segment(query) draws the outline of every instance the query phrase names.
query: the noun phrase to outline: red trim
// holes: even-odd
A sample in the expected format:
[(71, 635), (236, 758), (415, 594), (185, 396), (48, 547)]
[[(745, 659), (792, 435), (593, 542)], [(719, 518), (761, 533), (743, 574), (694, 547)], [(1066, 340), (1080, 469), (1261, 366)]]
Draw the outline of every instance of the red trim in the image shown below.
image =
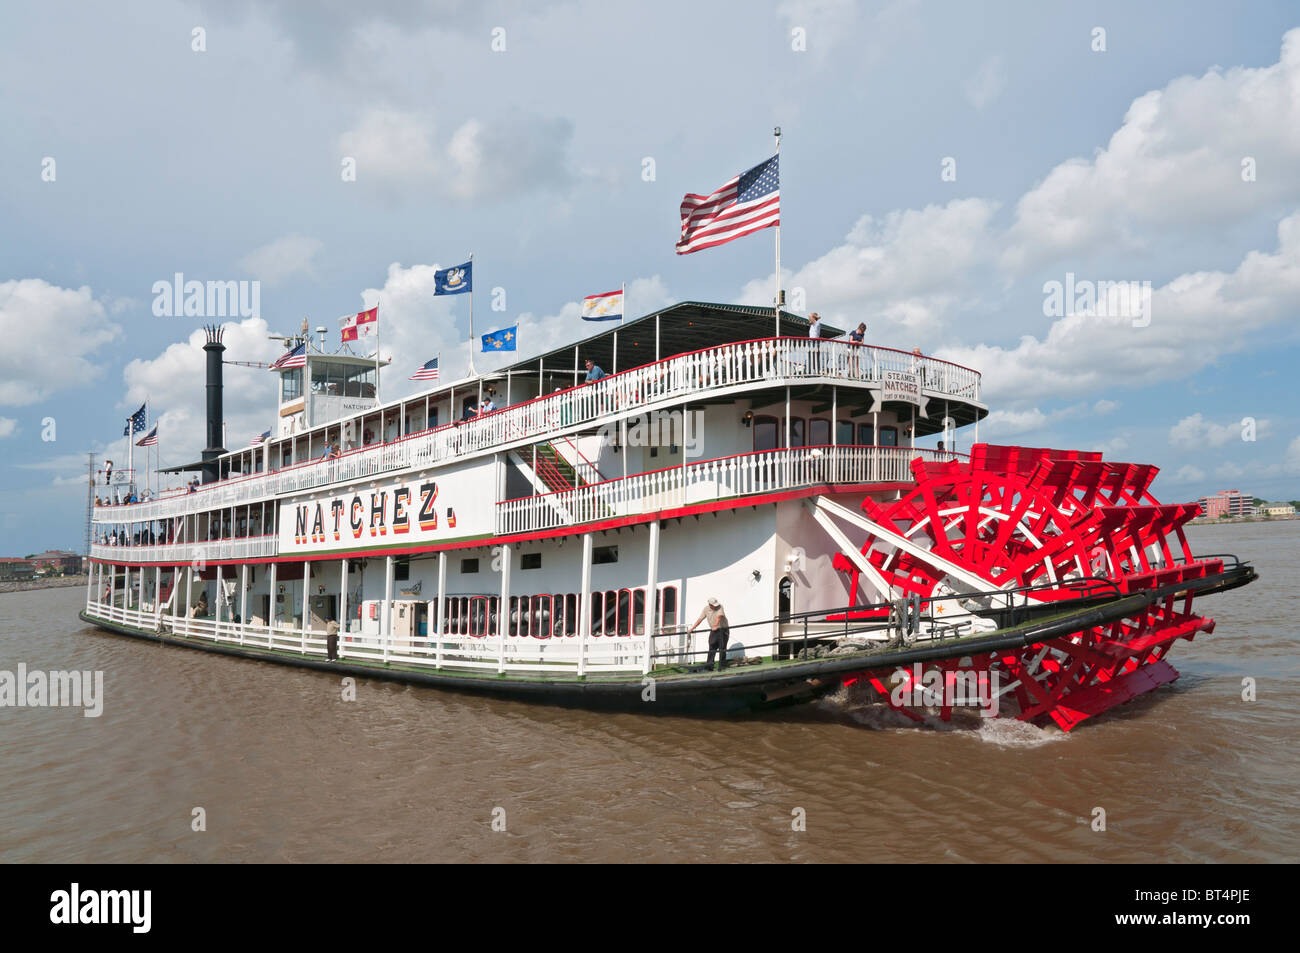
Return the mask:
[[(838, 495), (867, 492), (889, 493), (914, 489), (914, 482), (860, 484), (826, 484), (724, 501), (715, 501), (574, 526), (559, 527), (531, 533), (497, 536), (488, 535), (444, 544), (313, 554), (297, 554), (273, 557), (259, 557), (240, 560), (207, 560), (207, 566), (317, 561), (371, 558), (390, 555), (399, 556), (482, 548), (487, 546), (548, 539), (563, 536), (576, 536), (650, 522), (733, 509), (738, 510), (826, 493)], [(92, 562), (125, 566), (184, 566), (190, 563), (146, 563), (104, 560), (92, 558)]]

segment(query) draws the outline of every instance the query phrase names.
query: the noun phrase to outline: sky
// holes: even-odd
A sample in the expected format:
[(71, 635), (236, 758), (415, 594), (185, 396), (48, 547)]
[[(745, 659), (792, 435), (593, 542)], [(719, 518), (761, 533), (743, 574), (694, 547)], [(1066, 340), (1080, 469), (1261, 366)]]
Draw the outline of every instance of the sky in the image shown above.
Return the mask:
[[(518, 323), (521, 358), (588, 334), (577, 313), (582, 296), (627, 285), (629, 315), (685, 300), (771, 304), (775, 263), (771, 230), (685, 257), (674, 254), (682, 194), (711, 191), (773, 153), (773, 126), (781, 126), (782, 279), (791, 303), (844, 328), (867, 322), (869, 343), (923, 351), (982, 370), (990, 413), (980, 440), (1089, 450), (1162, 467), (1155, 495), (1181, 501), (1229, 487), (1269, 499), (1300, 499), (1300, 416), (1294, 383), (1300, 331), (1300, 15), (1289, 3), (996, 4), (893, 2), (507, 3), (448, 0), (54, 3), (0, 8), (0, 557), (83, 545), (87, 451), (124, 460), (123, 419), (148, 399), (164, 464), (192, 460), (203, 444), (202, 325), (213, 317), (158, 314), (157, 281), (257, 281), (259, 314), (225, 319), (228, 360), (271, 361), (282, 349), (266, 335), (325, 325), (335, 341), (339, 316), (380, 305), (386, 399), (417, 389), (408, 373), (440, 353), (446, 377), (463, 373), (469, 353), (464, 297), (432, 297), (433, 271), (475, 257), (476, 333)], [(275, 375), (235, 365), (226, 369), (227, 446), (242, 446), (273, 423)], [(1098, 282), (1135, 282), (1132, 299), (1088, 299)]]

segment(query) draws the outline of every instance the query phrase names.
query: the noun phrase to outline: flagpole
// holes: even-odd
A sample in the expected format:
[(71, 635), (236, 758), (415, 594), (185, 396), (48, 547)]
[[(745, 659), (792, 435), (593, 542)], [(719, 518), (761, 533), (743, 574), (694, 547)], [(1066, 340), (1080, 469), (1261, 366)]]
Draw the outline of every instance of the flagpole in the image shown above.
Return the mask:
[[(775, 316), (775, 336), (780, 338), (781, 332), (780, 318), (781, 306), (781, 255), (780, 232), (780, 219), (778, 214), (778, 219), (775, 229), (775, 304), (774, 308)], [(781, 130), (778, 125), (774, 130), (776, 150), (775, 155), (778, 160), (778, 188), (779, 186), (779, 154)]]
[(133, 421), (133, 417), (127, 417), (127, 423), (128, 463), (128, 472), (131, 473), (130, 482), (134, 485), (135, 477), (133, 466), (134, 428), (132, 425)]
[(624, 281), (622, 285), (621, 297), (620, 326), (622, 325), (625, 317), (627, 308), (626, 303), (626, 282)]
[(473, 288), (474, 280), (472, 275), (473, 253), (471, 253), (469, 257), (471, 268), (469, 296), (469, 344), (470, 348), (469, 361), (469, 375), (472, 376), (476, 373), (473, 358), (474, 351), (473, 302)]
[[(380, 345), (381, 339), (380, 334), (378, 313), (376, 313), (375, 327), (376, 345), (376, 353), (375, 357), (376, 369), (376, 404), (382, 404), (380, 381), (381, 376), (380, 355)], [(383, 420), (381, 414), (380, 427), (381, 436), (383, 429)]]

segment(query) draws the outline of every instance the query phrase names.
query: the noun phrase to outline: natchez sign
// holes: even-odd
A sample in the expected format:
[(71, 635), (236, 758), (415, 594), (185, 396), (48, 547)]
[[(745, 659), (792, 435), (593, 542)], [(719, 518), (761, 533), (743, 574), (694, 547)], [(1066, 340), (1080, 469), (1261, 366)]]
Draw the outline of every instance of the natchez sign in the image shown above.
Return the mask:
[[(472, 472), (465, 471), (372, 488), (367, 486), (326, 496), (281, 502), (279, 529), (279, 554), (396, 546), (424, 542), (433, 543), (492, 533), (493, 499), (480, 491), (486, 481), (489, 487), (493, 485), (490, 469), (477, 468)], [(480, 493), (473, 492), (476, 483)]]

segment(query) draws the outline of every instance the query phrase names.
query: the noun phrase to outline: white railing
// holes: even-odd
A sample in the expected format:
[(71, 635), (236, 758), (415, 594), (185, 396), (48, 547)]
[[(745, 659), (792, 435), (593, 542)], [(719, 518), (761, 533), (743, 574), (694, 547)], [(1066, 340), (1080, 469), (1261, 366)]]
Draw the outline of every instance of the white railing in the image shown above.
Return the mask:
[(272, 534), (263, 536), (205, 541), (147, 545), (118, 545), (92, 543), (91, 557), (124, 563), (145, 562), (172, 563), (213, 562), (275, 556), (278, 552), (278, 536)]
[(960, 459), (962, 455), (952, 452), (903, 447), (859, 446), (825, 446), (763, 451), (697, 462), (582, 487), (502, 502), (497, 505), (495, 534), (504, 536), (646, 513), (723, 499), (829, 484), (856, 484), (912, 482), (911, 461), (919, 457), (928, 463)]
[(233, 505), (247, 504), (314, 487), (363, 479), (379, 474), (439, 464), (455, 458), (501, 450), (588, 426), (599, 420), (668, 407), (695, 396), (754, 385), (770, 386), (816, 379), (878, 385), (889, 370), (917, 373), (925, 396), (979, 401), (980, 373), (956, 364), (892, 349), (853, 344), (846, 341), (799, 338), (771, 338), (710, 348), (669, 358), (554, 394), (540, 397), (468, 421), (448, 424), (385, 444), (350, 451), (335, 459), (305, 462), (273, 472), (234, 478), (143, 504), (95, 507), (94, 520), (103, 523), (158, 520)]
[[(444, 637), (384, 636), (340, 631), (337, 643), (338, 661), (359, 661), (488, 673), (630, 673), (644, 670), (647, 636), (594, 636), (586, 640), (573, 636), (539, 639), (528, 636), (506, 635), (503, 653), (501, 637), (452, 635)], [(87, 602), (87, 613), (95, 618), (153, 633), (163, 627), (175, 635), (323, 659), (327, 658), (327, 633), (279, 624), (272, 626), (230, 622), (209, 618), (175, 617), (164, 610), (143, 611), (96, 601)]]

